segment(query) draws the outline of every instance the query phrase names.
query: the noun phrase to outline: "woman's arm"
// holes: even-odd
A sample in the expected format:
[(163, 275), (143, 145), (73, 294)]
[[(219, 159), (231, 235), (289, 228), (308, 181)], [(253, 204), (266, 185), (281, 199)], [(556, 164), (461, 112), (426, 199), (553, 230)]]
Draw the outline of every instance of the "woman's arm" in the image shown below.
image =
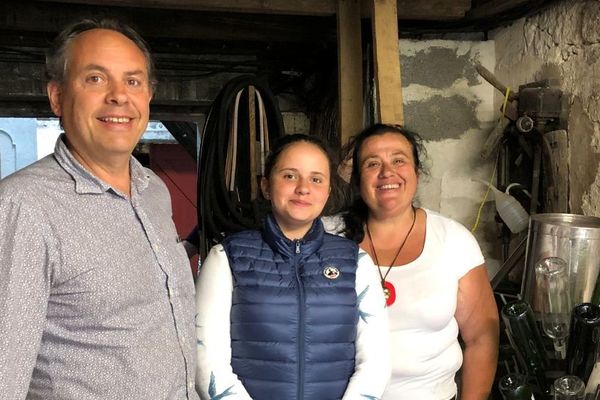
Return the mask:
[(252, 400), (231, 367), (231, 351), (230, 312), (232, 300), (232, 278), (226, 254), (220, 244), (213, 247), (200, 269), (196, 285), (196, 327), (198, 363), (196, 373), (196, 389), (201, 399), (206, 400), (225, 398), (229, 400)]
[(391, 374), (391, 367), (389, 355), (389, 332), (387, 310), (384, 297), (376, 267), (367, 253), (360, 249), (356, 279), (357, 303), (359, 310), (359, 318), (357, 329), (355, 371), (343, 396), (343, 400), (349, 400), (371, 398), (380, 398), (384, 391)]
[(484, 400), (488, 398), (492, 386), (497, 365), (499, 332), (499, 316), (485, 266), (481, 265), (470, 271), (459, 280), (457, 307), (455, 315), (459, 327), (460, 333), (465, 345), (460, 395), (460, 400)]

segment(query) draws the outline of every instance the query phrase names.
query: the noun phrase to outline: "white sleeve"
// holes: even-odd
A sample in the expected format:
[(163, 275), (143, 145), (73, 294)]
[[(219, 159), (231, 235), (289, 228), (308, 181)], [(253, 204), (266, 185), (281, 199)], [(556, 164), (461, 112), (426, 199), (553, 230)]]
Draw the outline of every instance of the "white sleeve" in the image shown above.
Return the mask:
[(391, 362), (389, 356), (389, 334), (387, 309), (385, 304), (385, 300), (375, 265), (368, 254), (360, 249), (356, 278), (357, 303), (359, 310), (359, 319), (357, 329), (355, 371), (351, 378), (342, 400), (350, 400), (370, 398), (379, 399), (384, 391), (391, 374)]
[(457, 279), (461, 279), (465, 275), (472, 269), (484, 264), (485, 260), (478, 243), (476, 239), (470, 231), (461, 224), (455, 221), (451, 220), (447, 235), (448, 241), (445, 248), (451, 253), (445, 259), (452, 260), (456, 260), (453, 264)]
[(207, 400), (225, 397), (232, 400), (247, 400), (251, 398), (241, 382), (233, 372), (231, 365), (231, 348), (230, 317), (233, 283), (227, 255), (221, 245), (215, 245), (200, 268), (196, 284), (196, 328), (197, 350), (196, 390), (202, 400)]
[(333, 215), (320, 217), (323, 224), (325, 231), (328, 233), (344, 237), (343, 232), (345, 228), (344, 220), (343, 219), (342, 214), (337, 214)]

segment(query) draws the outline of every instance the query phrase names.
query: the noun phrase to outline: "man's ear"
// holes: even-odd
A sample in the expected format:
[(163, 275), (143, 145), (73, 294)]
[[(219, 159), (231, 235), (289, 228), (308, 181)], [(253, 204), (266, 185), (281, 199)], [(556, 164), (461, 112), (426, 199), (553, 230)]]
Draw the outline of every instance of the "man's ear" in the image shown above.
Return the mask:
[(62, 115), (61, 103), (62, 93), (62, 88), (60, 84), (55, 81), (50, 81), (47, 85), (47, 93), (52, 111), (56, 116), (61, 117)]
[(264, 198), (268, 200), (270, 199), (269, 186), (269, 180), (265, 177), (263, 176), (261, 179), (260, 186), (261, 184), (261, 190)]
[(151, 83), (149, 83), (149, 101), (151, 101), (153, 99), (155, 91), (155, 85), (154, 85)]

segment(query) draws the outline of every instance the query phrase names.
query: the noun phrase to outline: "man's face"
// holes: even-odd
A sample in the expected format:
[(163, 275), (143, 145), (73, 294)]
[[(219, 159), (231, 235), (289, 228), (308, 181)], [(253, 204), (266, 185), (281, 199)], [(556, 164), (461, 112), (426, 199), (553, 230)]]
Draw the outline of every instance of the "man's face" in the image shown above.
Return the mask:
[(61, 118), (70, 149), (79, 161), (88, 166), (109, 165), (127, 160), (147, 126), (149, 115), (149, 103), (152, 96), (145, 56), (134, 42), (118, 32), (101, 29), (93, 29), (80, 34), (71, 44), (67, 50), (67, 63), (65, 81), (61, 84), (54, 82), (48, 83), (48, 93), (53, 112)]

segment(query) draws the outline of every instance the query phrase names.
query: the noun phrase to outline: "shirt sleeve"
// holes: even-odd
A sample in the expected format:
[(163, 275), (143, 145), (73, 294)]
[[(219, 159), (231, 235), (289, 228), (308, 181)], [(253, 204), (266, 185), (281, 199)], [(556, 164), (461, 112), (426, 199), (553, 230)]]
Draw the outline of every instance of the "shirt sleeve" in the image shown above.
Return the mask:
[(448, 240), (446, 248), (452, 253), (447, 259), (452, 260), (456, 260), (455, 269), (458, 280), (465, 275), (472, 269), (485, 263), (485, 261), (477, 240), (469, 230), (461, 224), (451, 219), (451, 228), (447, 235)]
[(233, 283), (227, 256), (222, 246), (218, 245), (212, 248), (200, 269), (196, 285), (196, 327), (198, 363), (196, 374), (196, 389), (202, 400), (226, 398), (228, 400), (247, 400), (251, 398), (231, 367), (231, 352), (230, 315), (232, 300)]
[(343, 218), (341, 214), (337, 214), (333, 215), (320, 217), (323, 224), (325, 231), (328, 233), (344, 237), (343, 233), (345, 226)]
[(44, 234), (43, 218), (23, 202), (16, 203), (5, 198), (0, 191), (0, 392), (3, 398), (12, 399), (24, 399), (28, 391), (32, 374), (36, 361), (46, 320), (46, 313), (50, 289), (50, 272), (51, 268), (47, 240), (49, 236)]
[(389, 356), (389, 334), (387, 309), (385, 304), (385, 300), (375, 265), (368, 254), (360, 249), (356, 280), (357, 302), (359, 310), (359, 319), (357, 329), (355, 371), (343, 396), (343, 400), (374, 399), (379, 399), (383, 393), (391, 373), (391, 364)]

